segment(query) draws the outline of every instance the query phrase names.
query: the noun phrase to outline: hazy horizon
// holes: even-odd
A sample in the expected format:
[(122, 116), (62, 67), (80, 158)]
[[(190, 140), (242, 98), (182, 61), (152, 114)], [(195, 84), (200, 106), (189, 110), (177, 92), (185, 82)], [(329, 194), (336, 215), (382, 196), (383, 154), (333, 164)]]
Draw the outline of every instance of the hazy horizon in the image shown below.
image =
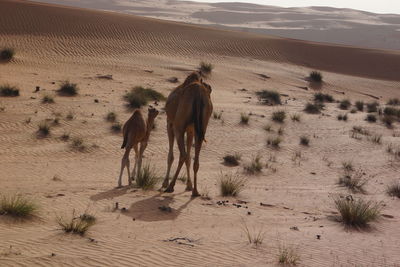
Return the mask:
[(398, 0), (367, 1), (361, 0), (354, 0), (352, 1), (344, 0), (284, 0), (194, 0), (192, 1), (201, 2), (215, 3), (222, 2), (238, 2), (277, 6), (286, 7), (298, 7), (321, 6), (325, 6), (337, 8), (347, 8), (354, 9), (376, 13), (385, 14), (400, 14), (400, 4)]

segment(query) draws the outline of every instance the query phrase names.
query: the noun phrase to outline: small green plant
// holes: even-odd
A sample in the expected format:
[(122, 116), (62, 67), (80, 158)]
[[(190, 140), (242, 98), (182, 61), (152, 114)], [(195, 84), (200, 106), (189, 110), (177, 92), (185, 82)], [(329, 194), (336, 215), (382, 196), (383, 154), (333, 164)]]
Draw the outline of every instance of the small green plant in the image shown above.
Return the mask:
[(386, 191), (389, 196), (400, 198), (400, 182), (396, 182), (392, 183), (392, 184), (388, 186)]
[(141, 86), (136, 86), (129, 92), (124, 95), (124, 98), (127, 103), (127, 106), (131, 108), (139, 108), (143, 106), (147, 105), (148, 101), (160, 101), (165, 100), (165, 97), (160, 93), (151, 88), (145, 88)]
[(219, 182), (220, 191), (222, 196), (236, 196), (245, 188), (246, 184), (246, 180), (238, 174), (233, 173), (229, 173), (225, 174), (221, 173), (220, 177)]
[(358, 228), (363, 228), (368, 226), (370, 222), (378, 220), (381, 216), (382, 204), (378, 202), (370, 201), (366, 201), (361, 198), (355, 200), (351, 197), (341, 198), (339, 197), (334, 199), (335, 206), (338, 211), (340, 215), (339, 220), (346, 225), (351, 227)]
[(292, 114), (291, 117), (290, 117), (293, 122), (300, 122), (300, 118), (301, 118), (300, 114), (296, 113), (294, 114)]
[(257, 231), (256, 230), (252, 231), (248, 228), (245, 222), (243, 222), (243, 230), (247, 238), (249, 244), (254, 244), (256, 247), (262, 244), (264, 239), (265, 234), (263, 230), (261, 229)]
[(325, 106), (321, 103), (309, 103), (311, 102), (307, 103), (304, 109), (305, 112), (311, 114), (319, 114), (323, 108)]
[(277, 149), (278, 147), (279, 149), (280, 144), (282, 141), (282, 140), (279, 136), (277, 137), (268, 137), (267, 140), (267, 145)]
[(309, 137), (305, 136), (301, 136), (300, 139), (300, 144), (304, 146), (309, 146), (309, 141), (310, 143)]
[(342, 186), (346, 187), (354, 193), (364, 193), (366, 192), (364, 188), (364, 187), (367, 182), (367, 180), (363, 178), (363, 171), (359, 170), (355, 172), (349, 171), (345, 172), (345, 174), (339, 178), (338, 184)]
[(286, 117), (286, 112), (282, 110), (281, 111), (277, 111), (272, 113), (272, 117), (271, 117), (273, 121), (280, 123), (283, 123)]
[(7, 196), (3, 195), (0, 200), (0, 215), (7, 215), (13, 217), (21, 218), (25, 218), (26, 219), (34, 216), (38, 209), (38, 207), (36, 203), (30, 199), (29, 199), (17, 194), (13, 194), (15, 195), (11, 195)]
[(377, 111), (379, 104), (379, 103), (375, 101), (376, 102), (367, 103), (366, 105), (368, 114), (369, 113), (377, 112)]
[(388, 100), (387, 105), (400, 105), (400, 99), (398, 98), (392, 98)]
[(252, 161), (248, 164), (244, 166), (244, 170), (249, 174), (253, 174), (251, 175), (257, 174), (261, 172), (263, 167), (261, 160), (261, 156), (259, 155), (255, 155), (257, 156), (253, 157)]
[(322, 72), (316, 71), (312, 71), (309, 76), (309, 79), (314, 82), (321, 83), (323, 78), (322, 74), (320, 73)]
[(54, 98), (50, 95), (44, 95), (42, 99), (42, 103), (44, 103), (49, 104), (54, 103)]
[(228, 154), (223, 157), (224, 163), (225, 165), (230, 166), (238, 166), (241, 159), (241, 155), (237, 153), (233, 154)]
[(149, 164), (145, 164), (142, 168), (139, 174), (137, 175), (136, 180), (136, 186), (144, 190), (151, 190), (155, 188), (160, 179), (156, 172), (155, 171), (154, 167)]
[(377, 119), (375, 115), (373, 114), (367, 114), (366, 118), (365, 120), (371, 123), (373, 123), (377, 121)]
[(297, 253), (293, 248), (289, 248), (285, 246), (281, 245), (279, 248), (278, 263), (284, 265), (289, 266), (293, 266), (297, 265), (300, 259), (300, 258)]
[(245, 113), (241, 113), (240, 122), (241, 124), (246, 125), (248, 124), (249, 120), (249, 115), (248, 115)]
[(43, 136), (41, 137), (45, 137), (49, 135), (50, 133), (50, 126), (46, 121), (42, 121), (44, 122), (39, 123), (38, 128), (38, 135)]
[(364, 109), (364, 102), (362, 101), (356, 101), (355, 103), (355, 107), (356, 107), (358, 111), (363, 111)]
[(256, 92), (256, 94), (261, 102), (268, 105), (281, 105), (281, 98), (280, 94), (276, 91), (267, 90), (264, 90)]
[(316, 93), (315, 95), (314, 93), (314, 101), (323, 102), (321, 103), (326, 102), (327, 102), (331, 103), (335, 101), (332, 95), (320, 93)]
[(61, 83), (60, 87), (57, 91), (59, 95), (66, 96), (74, 96), (78, 94), (78, 90), (77, 84), (73, 83), (70, 83), (69, 81), (65, 81)]
[(352, 103), (348, 100), (347, 99), (340, 101), (339, 106), (340, 109), (344, 110), (348, 110), (350, 108), (351, 104)]
[(214, 68), (214, 67), (211, 63), (205, 62), (201, 61), (203, 62), (200, 62), (199, 69), (201, 72), (202, 73), (207, 75), (211, 74), (211, 73)]
[(78, 235), (84, 236), (85, 234), (89, 229), (89, 228), (95, 224), (95, 218), (91, 216), (92, 217), (85, 216), (85, 214), (79, 216), (75, 216), (75, 211), (73, 211), (72, 217), (68, 219), (66, 219), (62, 217), (58, 217), (57, 222), (58, 224), (65, 233), (77, 234)]
[(114, 112), (110, 112), (108, 113), (107, 113), (106, 117), (106, 121), (111, 122), (115, 122), (117, 118), (117, 114)]
[(17, 87), (8, 85), (7, 84), (5, 85), (1, 85), (0, 88), (0, 96), (12, 97), (19, 96), (19, 89)]
[(11, 61), (13, 58), (15, 54), (15, 50), (12, 48), (3, 48), (0, 52), (0, 60), (3, 61)]
[(119, 122), (114, 122), (111, 126), (111, 131), (115, 133), (117, 133), (121, 132), (122, 128), (122, 124)]

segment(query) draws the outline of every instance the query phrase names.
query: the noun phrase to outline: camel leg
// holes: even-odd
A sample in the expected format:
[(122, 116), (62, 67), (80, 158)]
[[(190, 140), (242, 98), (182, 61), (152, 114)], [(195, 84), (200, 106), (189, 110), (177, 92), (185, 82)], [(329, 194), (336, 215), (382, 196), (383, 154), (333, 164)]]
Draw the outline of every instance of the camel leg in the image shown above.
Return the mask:
[(177, 142), (180, 153), (180, 156), (178, 166), (175, 174), (171, 182), (165, 191), (166, 192), (174, 192), (174, 188), (177, 178), (182, 167), (186, 160), (186, 154), (184, 142), (184, 131), (182, 131), (182, 132), (177, 138)]
[(140, 144), (140, 148), (138, 158), (138, 165), (137, 176), (139, 176), (141, 171), (142, 161), (143, 155), (145, 150), (147, 146), (147, 142), (141, 142)]
[(135, 160), (134, 167), (131, 173), (132, 173), (132, 177), (129, 178), (129, 185), (131, 185), (133, 180), (135, 179), (136, 175), (136, 169), (138, 161), (138, 154), (139, 156), (138, 146), (139, 145), (135, 144), (133, 146), (135, 153)]
[(168, 122), (167, 128), (169, 143), (168, 161), (167, 164), (167, 172), (164, 181), (162, 185), (162, 188), (167, 188), (169, 184), (169, 177), (172, 164), (174, 160), (173, 150), (174, 142), (174, 132), (171, 124), (169, 123)]
[(186, 158), (186, 162), (187, 176), (187, 180), (186, 191), (192, 191), (192, 183), (190, 177), (190, 172), (191, 158), (190, 153), (191, 155), (191, 149), (193, 142), (193, 137), (194, 135), (192, 127), (187, 130), (187, 134), (186, 151), (187, 153)]
[(129, 147), (125, 149), (125, 152), (122, 158), (121, 162), (121, 166), (120, 175), (118, 181), (118, 187), (121, 187), (122, 185), (122, 177), (124, 168), (129, 164), (129, 155), (131, 148), (129, 148)]
[(200, 195), (198, 192), (197, 187), (197, 173), (199, 169), (199, 157), (202, 145), (202, 141), (201, 141), (196, 138), (195, 143), (195, 155), (193, 168), (194, 172), (194, 187), (192, 193), (192, 197), (196, 197)]

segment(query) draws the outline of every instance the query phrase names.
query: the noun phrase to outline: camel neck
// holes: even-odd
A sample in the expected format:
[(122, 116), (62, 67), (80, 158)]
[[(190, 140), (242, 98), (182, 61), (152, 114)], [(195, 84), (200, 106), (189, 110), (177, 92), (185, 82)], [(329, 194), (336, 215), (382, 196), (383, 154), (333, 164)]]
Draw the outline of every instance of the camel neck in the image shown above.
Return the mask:
[(146, 138), (147, 140), (150, 135), (151, 131), (153, 127), (154, 121), (154, 117), (153, 119), (149, 118), (147, 119), (146, 132)]

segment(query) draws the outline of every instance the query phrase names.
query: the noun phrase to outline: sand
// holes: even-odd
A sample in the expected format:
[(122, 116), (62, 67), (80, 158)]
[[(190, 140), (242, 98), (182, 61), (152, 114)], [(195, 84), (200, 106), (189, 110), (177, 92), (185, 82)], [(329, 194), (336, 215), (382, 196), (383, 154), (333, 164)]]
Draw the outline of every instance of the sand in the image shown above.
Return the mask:
[[(0, 82), (19, 86), (21, 96), (14, 98), (0, 97), (0, 106), (5, 108), (0, 114), (0, 194), (20, 193), (35, 200), (40, 206), (37, 219), (20, 224), (0, 215), (0, 266), (272, 266), (278, 264), (279, 246), (292, 247), (300, 257), (299, 266), (399, 266), (400, 235), (398, 231), (400, 201), (385, 195), (386, 186), (397, 178), (399, 164), (385, 150), (389, 143), (400, 145), (398, 123), (390, 130), (381, 123), (371, 124), (364, 121), (366, 112), (349, 113), (347, 122), (337, 121), (336, 116), (347, 112), (338, 109), (336, 103), (327, 104), (322, 116), (303, 113), (304, 104), (313, 98), (314, 89), (300, 89), (311, 85), (304, 79), (313, 68), (322, 71), (324, 76), (322, 92), (331, 94), (337, 99), (361, 100), (369, 102), (377, 99), (383, 105), (390, 97), (400, 97), (399, 85), (400, 54), (396, 52), (321, 44), (209, 28), (120, 14), (21, 1), (5, 0), (0, 3), (0, 44), (14, 47), (18, 53), (11, 62), (0, 64)], [(181, 81), (203, 60), (213, 62), (215, 69), (207, 81), (213, 87), (212, 98), (216, 112), (222, 112), (222, 120), (211, 119), (200, 158), (199, 187), (201, 193), (212, 199), (191, 198), (183, 183), (178, 181), (174, 193), (161, 193), (155, 190), (145, 191), (134, 188), (115, 189), (120, 168), (122, 135), (110, 132), (110, 124), (103, 119), (109, 111), (116, 111), (119, 121), (125, 122), (131, 115), (121, 97), (135, 85), (150, 86), (166, 95), (177, 85), (166, 80), (175, 76)], [(383, 213), (391, 216), (373, 224), (368, 231), (350, 230), (330, 218), (336, 213), (333, 201), (334, 196), (352, 194), (346, 189), (337, 185), (344, 161), (352, 161), (354, 166), (361, 169), (369, 180), (366, 186), (367, 195), (353, 194), (353, 196), (385, 202)], [(168, 145), (164, 112), (158, 118), (144, 157), (161, 176), (165, 176)], [(66, 234), (60, 231), (56, 220), (58, 216), (70, 216), (74, 210), (79, 214), (87, 210), (97, 216), (97, 222), (84, 237)], [(248, 180), (245, 190), (236, 198), (221, 198), (218, 183), (221, 173), (237, 172)], [(283, 105), (272, 107), (261, 105), (254, 94), (260, 89), (274, 89), (283, 94)], [(354, 125), (363, 126), (371, 132), (382, 135), (382, 144), (351, 138), (350, 131)], [(61, 115), (60, 125), (51, 127), (51, 136), (41, 139), (36, 136), (38, 122)], [(62, 97), (55, 94), (60, 82), (67, 79), (78, 84), (80, 91), (77, 97)], [(87, 152), (77, 152), (59, 138), (65, 131), (72, 137), (81, 137), (89, 147)], [(260, 175), (246, 175), (242, 167), (258, 154), (261, 154), (264, 167)], [(241, 167), (227, 167), (222, 164), (222, 156), (235, 152), (242, 154)], [(274, 136), (281, 126), (284, 130), (280, 150), (266, 147), (267, 136)], [(244, 224), (254, 233), (262, 231), (264, 238), (260, 246), (248, 245)], [(283, 125), (271, 122), (271, 112), (284, 109), (288, 117)], [(247, 208), (216, 204), (223, 199), (236, 204), (245, 200)], [(310, 147), (300, 147), (298, 138), (304, 134), (310, 138)], [(54, 95), (55, 104), (42, 104), (41, 97), (45, 94)], [(248, 126), (239, 125), (242, 112), (251, 114)], [(301, 122), (292, 122), (288, 116), (301, 113)], [(276, 133), (268, 133), (262, 128), (269, 123)], [(170, 206), (173, 212), (161, 212), (160, 206)], [(99, 75), (112, 75), (113, 80), (97, 79)], [(127, 211), (112, 210), (116, 202)], [(65, 119), (69, 111), (75, 115), (73, 120)], [(301, 150), (301, 158), (295, 160), (294, 155)], [(41, 91), (34, 94), (35, 86), (41, 86)], [(269, 75), (269, 79), (262, 78), (258, 74)], [(175, 242), (172, 238), (189, 238)]]

